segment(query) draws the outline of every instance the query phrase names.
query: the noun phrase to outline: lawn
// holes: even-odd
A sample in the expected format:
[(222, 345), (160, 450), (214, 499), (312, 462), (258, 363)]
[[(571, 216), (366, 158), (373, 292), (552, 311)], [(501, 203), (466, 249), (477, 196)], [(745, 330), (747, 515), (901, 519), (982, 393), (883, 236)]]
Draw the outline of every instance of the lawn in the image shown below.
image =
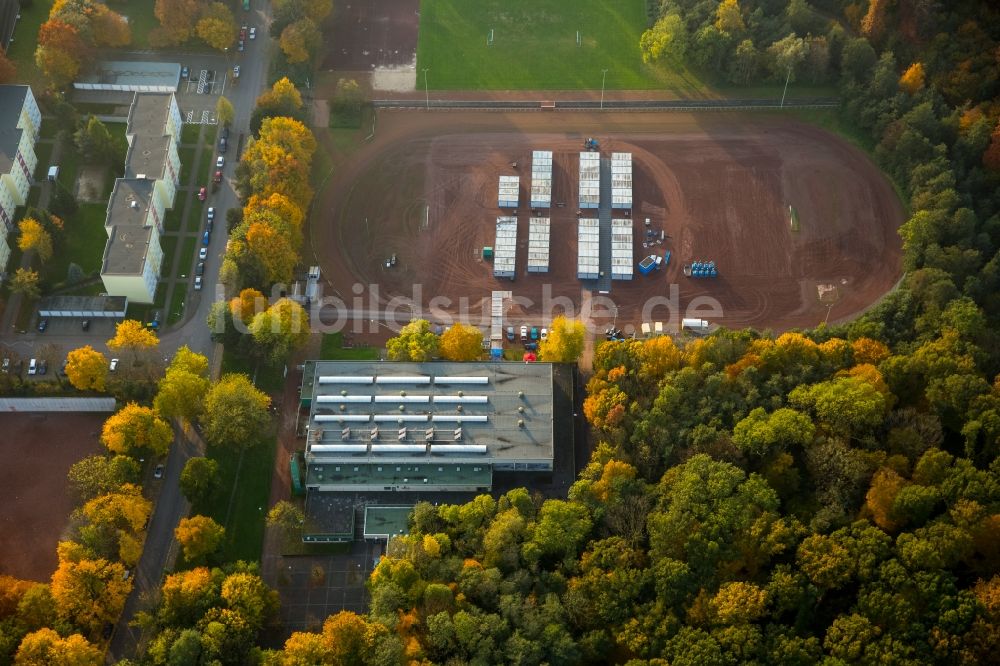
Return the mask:
[(343, 349), (343, 336), (341, 332), (336, 333), (323, 335), (321, 345), (320, 356), (321, 360), (376, 360), (380, 357), (379, 350), (368, 346)]
[(15, 41), (10, 45), (7, 55), (14, 63), (17, 69), (17, 81), (21, 83), (28, 83), (41, 89), (44, 79), (34, 62), (34, 55), (40, 26), (47, 18), (52, 5), (52, 0), (36, 0), (30, 3), (22, 3), (19, 12), (21, 16), (14, 31)]
[(164, 228), (166, 231), (175, 232), (180, 230), (183, 213), (183, 202), (186, 194), (178, 192), (173, 208), (166, 211), (164, 222)]
[(160, 243), (163, 254), (163, 259), (161, 267), (161, 275), (168, 278), (172, 273), (173, 263), (176, 257), (176, 250), (178, 238), (175, 236), (164, 236), (160, 236)]
[(182, 129), (182, 144), (188, 145), (189, 144), (197, 144), (199, 140), (199, 136), (203, 126), (199, 124), (185, 124)]
[[(470, 2), (459, 0), (422, 1), (417, 53), (418, 89), (425, 86), (421, 71), (427, 68), (427, 86), (436, 89), (600, 89), (603, 69), (608, 69), (607, 89), (647, 89), (664, 87), (664, 78), (677, 80), (674, 85), (681, 85), (686, 72), (662, 74), (642, 63), (638, 39), (647, 25), (644, 0), (629, 0), (613, 3), (596, 0), (485, 0)], [(493, 46), (487, 46), (487, 37), (493, 30)], [(577, 46), (577, 30), (582, 44)], [(696, 79), (690, 85), (701, 87)]]
[(38, 142), (35, 147), (35, 152), (38, 160), (34, 176), (36, 181), (41, 181), (47, 178), (48, 169), (51, 165), (50, 161), (55, 144), (48, 142)]
[(132, 34), (132, 42), (130, 46), (134, 48), (149, 49), (148, 35), (161, 24), (154, 14), (154, 2), (131, 2), (118, 6), (112, 5), (112, 9), (120, 13), (127, 18)]
[(195, 253), (195, 247), (198, 239), (189, 237), (184, 239), (181, 251), (178, 256), (179, 268), (177, 269), (178, 277), (185, 275), (190, 275), (193, 270), (193, 264)]
[(263, 443), (259, 443), (241, 453), (232, 448), (208, 446), (206, 456), (219, 464), (220, 494), (210, 507), (197, 507), (224, 527), (226, 532), (221, 551), (221, 560), (226, 562), (240, 560), (255, 562), (260, 560), (263, 543), (266, 513), (268, 506), (276, 442), (276, 438), (271, 434)]
[(79, 204), (78, 210), (64, 222), (65, 234), (61, 249), (55, 253), (51, 260), (46, 263), (44, 272), (46, 277), (51, 284), (62, 282), (66, 279), (68, 267), (71, 262), (80, 265), (86, 275), (92, 274), (101, 268), (104, 251), (108, 238), (104, 225), (108, 205), (101, 203)]
[(172, 324), (181, 320), (183, 316), (185, 300), (187, 293), (187, 282), (177, 282), (175, 285), (167, 317), (167, 323)]
[(212, 184), (210, 182), (210, 175), (214, 170), (214, 164), (212, 151), (208, 150), (202, 150), (203, 160), (198, 166), (197, 178), (195, 184), (197, 188), (203, 187), (210, 188)]
[(284, 384), (284, 367), (280, 365), (273, 365), (240, 355), (226, 348), (224, 352), (222, 367), (222, 373), (243, 373), (250, 377), (258, 388), (273, 397), (282, 391)]
[[(196, 150), (196, 147), (184, 146), (178, 149), (178, 155), (181, 163), (180, 182), (182, 185), (186, 184), (193, 169)], [(186, 126), (183, 131), (187, 130)]]

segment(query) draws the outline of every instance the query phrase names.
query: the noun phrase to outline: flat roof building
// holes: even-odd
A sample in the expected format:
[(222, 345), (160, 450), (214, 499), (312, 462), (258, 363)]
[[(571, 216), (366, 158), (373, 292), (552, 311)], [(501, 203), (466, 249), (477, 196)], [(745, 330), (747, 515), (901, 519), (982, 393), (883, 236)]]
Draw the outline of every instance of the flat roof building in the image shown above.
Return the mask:
[(600, 271), (600, 224), (598, 219), (592, 218), (581, 218), (578, 223), (578, 279), (598, 279)]
[(496, 238), (494, 248), (494, 277), (514, 279), (516, 272), (517, 221), (517, 217), (510, 216), (499, 216), (496, 223)]
[(519, 204), (519, 176), (500, 175), (499, 179), (498, 194), (498, 207), (503, 208), (517, 208)]
[(552, 175), (553, 159), (552, 151), (545, 151), (537, 150), (532, 152), (532, 174), (530, 200), (531, 209), (547, 208), (551, 206)]
[(405, 363), (366, 361), (316, 361), (313, 376), (306, 448), (306, 489), (324, 491), (455, 491), (482, 492), (490, 490), (494, 471), (553, 471), (553, 370), (551, 364), (504, 362), (455, 363), (449, 362)]
[(632, 175), (632, 153), (613, 153), (611, 160), (612, 194), (612, 209), (631, 210), (633, 201), (632, 190), (633, 184)]
[(15, 216), (17, 207), (26, 205), (29, 191), (37, 163), (35, 145), (40, 130), (41, 114), (30, 87), (25, 85), (0, 85), (0, 273), (3, 273), (10, 256), (12, 242), (7, 241), (7, 234), (15, 231)]
[(177, 63), (136, 61), (103, 61), (97, 63), (92, 73), (85, 75), (72, 84), (78, 90), (120, 91), (173, 93), (177, 91), (180, 80), (181, 65)]
[(550, 241), (550, 218), (542, 218), (532, 217), (529, 221), (529, 237), (527, 271), (531, 273), (547, 273), (549, 269)]
[(633, 252), (633, 224), (631, 219), (612, 219), (611, 276), (612, 280), (633, 280), (634, 269)]
[(580, 152), (579, 182), (579, 209), (597, 209), (600, 205), (600, 155), (595, 152)]

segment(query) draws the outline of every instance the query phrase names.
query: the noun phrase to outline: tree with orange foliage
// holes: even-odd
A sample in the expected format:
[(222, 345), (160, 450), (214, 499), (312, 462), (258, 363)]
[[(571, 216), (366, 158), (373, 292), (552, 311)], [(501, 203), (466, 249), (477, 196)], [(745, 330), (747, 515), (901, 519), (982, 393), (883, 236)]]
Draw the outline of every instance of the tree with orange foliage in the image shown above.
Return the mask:
[(91, 28), (93, 32), (95, 45), (116, 48), (129, 45), (132, 40), (131, 28), (123, 16), (110, 10), (105, 4), (95, 4), (94, 12), (91, 16)]
[(887, 346), (880, 341), (869, 338), (862, 337), (855, 340), (851, 343), (851, 347), (855, 364), (866, 364), (877, 365), (890, 356), (890, 352)]
[(900, 87), (911, 95), (915, 94), (925, 86), (925, 71), (922, 63), (917, 62), (911, 65), (901, 77), (899, 81)]
[(189, 39), (193, 32), (199, 4), (198, 0), (155, 0), (154, 9), (154, 14), (160, 22), (164, 41), (168, 44), (179, 44)]
[(242, 290), (237, 297), (234, 297), (230, 302), (230, 310), (234, 320), (238, 320), (248, 327), (252, 321), (255, 315), (267, 309), (268, 305), (267, 299), (262, 292), (252, 288), (248, 288)]
[(890, 468), (885, 467), (878, 470), (872, 478), (870, 487), (866, 495), (866, 506), (876, 524), (888, 532), (894, 532), (899, 526), (898, 518), (893, 511), (893, 506), (897, 496), (906, 484), (906, 480)]
[(861, 31), (864, 36), (874, 41), (878, 41), (884, 33), (886, 28), (886, 15), (888, 7), (888, 0), (869, 0), (868, 10), (861, 22)]
[(51, 592), (61, 618), (83, 629), (92, 637), (99, 635), (104, 623), (117, 620), (133, 584), (124, 577), (125, 567), (120, 563), (99, 558), (89, 559), (82, 547), (64, 543), (59, 546), (59, 565), (51, 580)]

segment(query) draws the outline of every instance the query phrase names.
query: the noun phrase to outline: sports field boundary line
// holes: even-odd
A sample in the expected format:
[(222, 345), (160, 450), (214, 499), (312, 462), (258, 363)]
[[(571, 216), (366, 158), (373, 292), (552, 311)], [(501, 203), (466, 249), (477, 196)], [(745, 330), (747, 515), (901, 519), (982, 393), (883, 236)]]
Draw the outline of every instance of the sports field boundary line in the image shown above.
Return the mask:
[(836, 108), (840, 106), (840, 98), (807, 98), (784, 101), (783, 105), (778, 99), (701, 100), (621, 100), (600, 102), (591, 100), (532, 101), (528, 100), (387, 100), (373, 100), (372, 104), (376, 109), (389, 110), (478, 110), (501, 111), (588, 111), (592, 110), (617, 111), (717, 111), (772, 110), (814, 108)]

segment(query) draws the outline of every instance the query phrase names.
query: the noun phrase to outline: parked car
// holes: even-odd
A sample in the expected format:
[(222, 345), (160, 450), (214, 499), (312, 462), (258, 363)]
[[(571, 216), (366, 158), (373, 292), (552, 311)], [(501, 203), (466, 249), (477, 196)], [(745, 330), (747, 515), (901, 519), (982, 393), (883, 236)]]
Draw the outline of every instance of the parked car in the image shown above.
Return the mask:
[(38, 330), (39, 332), (43, 332), (47, 329), (48, 323), (47, 319), (41, 319), (38, 324)]
[(38, 375), (45, 375), (47, 372), (47, 360), (43, 359), (39, 361), (38, 368)]
[(116, 371), (119, 363), (119, 359), (115, 358), (112, 358), (110, 364), (109, 368), (112, 372)]
[(204, 262), (199, 262), (196, 267), (196, 271), (195, 272), (196, 276), (202, 276), (204, 272), (205, 266)]
[(207, 220), (209, 220), (210, 221), (214, 219), (215, 215), (215, 208), (213, 207), (208, 207), (207, 212)]
[(221, 170), (217, 170), (214, 175), (213, 178), (213, 183), (217, 184), (221, 183), (223, 176), (223, 175)]
[(531, 329), (531, 334), (530, 336), (532, 341), (538, 340), (539, 336), (539, 332), (538, 328), (533, 326)]
[(245, 46), (243, 38), (238, 41), (238, 50), (239, 52), (243, 52), (245, 50)]
[[(227, 139), (228, 141), (229, 135), (229, 129), (228, 125), (223, 127), (221, 134), (222, 138)], [(236, 66), (236, 69), (238, 69), (238, 66)]]
[(37, 361), (35, 358), (31, 358), (29, 362), (28, 373), (30, 375), (35, 375), (37, 372)]
[(248, 29), (246, 25), (244, 25), (240, 28), (239, 35), (239, 39), (244, 40), (247, 38), (247, 31)]
[(543, 341), (547, 340), (548, 334), (548, 329), (543, 327), (540, 332), (540, 340)]
[(515, 331), (514, 326), (507, 326), (506, 337), (509, 342), (515, 342)]
[(2, 362), (2, 370), (4, 373), (8, 373), (10, 368), (10, 358), (5, 356)]
[(187, 80), (189, 77), (189, 68), (186, 66), (182, 66), (180, 77), (183, 80)]
[(256, 33), (256, 29), (255, 27), (251, 27), (249, 31), (249, 39), (254, 41)]
[(207, 190), (205, 187), (201, 187), (198, 193), (198, 197), (200, 201), (205, 201), (207, 198)]
[(217, 169), (221, 169), (224, 168), (225, 162), (225, 158), (223, 155), (219, 155), (216, 161), (216, 165)]
[(194, 285), (194, 289), (197, 290), (201, 290), (202, 286), (202, 277), (200, 276), (196, 276), (195, 278)]
[(207, 257), (207, 247), (202, 247), (200, 248), (199, 253), (199, 259), (204, 261)]
[(526, 342), (528, 338), (528, 328), (525, 324), (520, 327), (520, 338), (522, 343)]
[(233, 68), (233, 78), (239, 78), (240, 74), (240, 66), (236, 64)]
[(206, 231), (210, 234), (213, 230), (214, 224), (213, 220), (208, 220), (206, 227)]
[(228, 149), (228, 144), (226, 139), (224, 138), (220, 138), (219, 143), (219, 151), (222, 153), (226, 153)]
[(90, 327), (90, 319), (81, 321), (81, 329), (84, 331), (88, 331)]
[(154, 479), (160, 479), (163, 477), (164, 469), (164, 464), (157, 464), (154, 470)]
[(209, 245), (210, 241), (210, 232), (206, 231), (203, 235), (202, 244), (206, 247)]

